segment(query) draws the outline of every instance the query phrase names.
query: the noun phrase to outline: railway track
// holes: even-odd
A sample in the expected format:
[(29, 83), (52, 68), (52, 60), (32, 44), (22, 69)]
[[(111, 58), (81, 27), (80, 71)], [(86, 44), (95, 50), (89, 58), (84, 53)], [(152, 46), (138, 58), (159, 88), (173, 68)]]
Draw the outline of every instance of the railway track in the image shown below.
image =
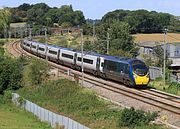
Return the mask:
[[(88, 74), (84, 74), (84, 81), (90, 83), (94, 85), (114, 92), (132, 98), (143, 102), (165, 110), (176, 114), (179, 115), (180, 115), (180, 97), (178, 96), (173, 95), (158, 91), (149, 89), (145, 90), (139, 90), (131, 88), (125, 87), (125, 86), (118, 83), (113, 82), (108, 80), (104, 80), (100, 78), (95, 77)], [(51, 64), (50, 65), (54, 67), (54, 68), (58, 68), (61, 73), (66, 74), (64, 73), (68, 71), (66, 70), (70, 70), (71, 72), (70, 76), (74, 77), (74, 75), (75, 75), (79, 76), (79, 80), (82, 80), (81, 76), (81, 72), (77, 71), (74, 70), (64, 66), (61, 66), (55, 63), (47, 61)], [(15, 51), (20, 55), (22, 55), (23, 52), (23, 55), (30, 56), (35, 56), (22, 50), (20, 46), (20, 44), (17, 40), (17, 42), (13, 43), (12, 49), (16, 49)]]

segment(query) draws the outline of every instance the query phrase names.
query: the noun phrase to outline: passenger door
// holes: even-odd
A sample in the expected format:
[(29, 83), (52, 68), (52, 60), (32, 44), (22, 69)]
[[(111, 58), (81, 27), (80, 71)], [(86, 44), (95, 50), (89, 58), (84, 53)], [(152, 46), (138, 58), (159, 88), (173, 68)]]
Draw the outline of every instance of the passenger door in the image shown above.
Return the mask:
[(77, 53), (75, 53), (74, 56), (74, 65), (76, 65), (77, 55)]
[(100, 69), (100, 57), (97, 58), (96, 67), (96, 69), (99, 73)]

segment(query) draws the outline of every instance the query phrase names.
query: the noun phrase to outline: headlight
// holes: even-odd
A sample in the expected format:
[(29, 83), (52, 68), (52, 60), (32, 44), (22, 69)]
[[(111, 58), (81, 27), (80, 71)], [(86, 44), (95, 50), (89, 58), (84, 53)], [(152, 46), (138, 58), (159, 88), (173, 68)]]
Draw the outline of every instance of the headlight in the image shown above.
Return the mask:
[(133, 74), (134, 78), (137, 78), (137, 75), (134, 74), (134, 76)]

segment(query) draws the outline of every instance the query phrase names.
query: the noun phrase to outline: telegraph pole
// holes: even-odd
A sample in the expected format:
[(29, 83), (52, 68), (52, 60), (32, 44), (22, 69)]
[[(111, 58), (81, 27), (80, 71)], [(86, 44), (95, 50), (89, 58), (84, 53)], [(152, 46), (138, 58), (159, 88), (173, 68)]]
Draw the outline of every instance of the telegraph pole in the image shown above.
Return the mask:
[(95, 41), (95, 22), (93, 22), (93, 44)]
[[(47, 30), (46, 26), (44, 30), (45, 32), (45, 43), (47, 43)], [(48, 61), (47, 52), (48, 51), (46, 47), (46, 61)]]
[(109, 29), (108, 27), (107, 36), (107, 54), (109, 54), (109, 38), (110, 40), (109, 33)]
[(81, 29), (81, 62), (82, 76), (82, 81), (81, 86), (83, 86), (84, 80), (84, 72), (83, 59), (83, 29)]
[(166, 68), (166, 41), (167, 29), (165, 29), (164, 32), (164, 66), (163, 71), (164, 69), (163, 82), (164, 80), (163, 90), (165, 88), (166, 82), (165, 83), (166, 79), (165, 81)]

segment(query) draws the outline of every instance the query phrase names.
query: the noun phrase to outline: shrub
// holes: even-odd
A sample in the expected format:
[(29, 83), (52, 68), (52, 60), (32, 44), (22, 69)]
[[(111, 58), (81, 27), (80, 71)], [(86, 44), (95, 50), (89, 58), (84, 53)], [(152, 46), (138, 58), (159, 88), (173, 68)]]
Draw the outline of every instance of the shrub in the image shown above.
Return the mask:
[(157, 116), (157, 113), (151, 113), (149, 112), (147, 113), (141, 110), (135, 110), (133, 107), (129, 109), (125, 108), (122, 112), (119, 119), (119, 126), (122, 127), (132, 127), (139, 126), (147, 124), (151, 121), (155, 120)]
[(49, 75), (48, 76), (49, 70), (49, 66), (47, 62), (36, 59), (32, 59), (30, 63), (24, 67), (23, 76), (22, 83), (27, 86), (32, 85), (40, 84), (44, 82), (48, 79)]
[(1, 65), (0, 70), (0, 93), (3, 93), (3, 91), (8, 89), (13, 90), (15, 90), (21, 87), (21, 85), (20, 81), (22, 77), (22, 74), (23, 66), (20, 61), (19, 59), (2, 58), (0, 58), (0, 67)]
[(11, 102), (12, 96), (12, 91), (11, 90), (8, 90), (4, 91), (3, 99), (5, 103), (6, 101), (7, 103)]
[(175, 82), (172, 82), (169, 86), (169, 87), (165, 89), (165, 91), (172, 94), (179, 95), (180, 89), (180, 84)]
[(25, 103), (26, 102), (24, 98), (20, 96), (18, 99), (18, 104), (19, 102), (20, 106), (23, 106)]

